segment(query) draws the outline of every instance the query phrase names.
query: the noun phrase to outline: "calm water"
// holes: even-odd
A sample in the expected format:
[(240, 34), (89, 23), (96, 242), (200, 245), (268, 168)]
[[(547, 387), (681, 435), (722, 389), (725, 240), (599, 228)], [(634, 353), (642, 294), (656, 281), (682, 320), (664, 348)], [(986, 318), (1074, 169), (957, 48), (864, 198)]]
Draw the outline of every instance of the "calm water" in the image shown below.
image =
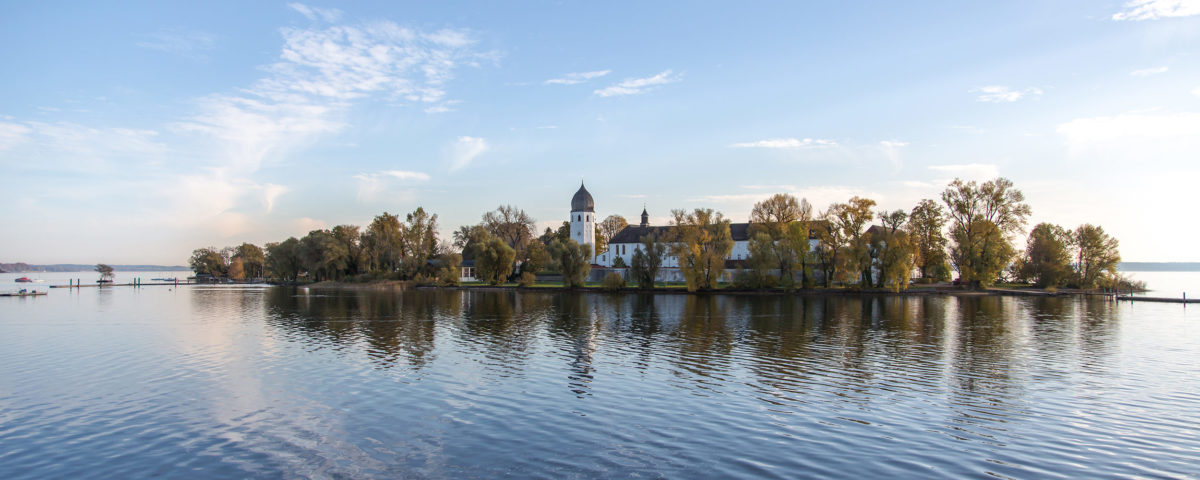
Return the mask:
[(308, 291), (284, 288), (127, 288), (54, 290), (46, 298), (0, 298), (0, 478), (193, 478), (294, 477), (522, 478), (661, 477), (683, 478), (932, 477), (1096, 478), (1101, 477), (1195, 478), (1200, 467), (1200, 311), (1178, 305), (1053, 298), (806, 298), (431, 291), (393, 292)]

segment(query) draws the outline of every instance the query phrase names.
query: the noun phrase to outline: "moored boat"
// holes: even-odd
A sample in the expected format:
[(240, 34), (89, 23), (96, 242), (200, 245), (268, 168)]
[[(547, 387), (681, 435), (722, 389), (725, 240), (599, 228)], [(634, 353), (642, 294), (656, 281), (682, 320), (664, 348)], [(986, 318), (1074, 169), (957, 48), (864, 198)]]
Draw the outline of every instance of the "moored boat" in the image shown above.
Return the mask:
[(15, 282), (20, 283), (31, 283), (35, 280), (33, 280), (28, 277), (22, 277), (15, 279)]

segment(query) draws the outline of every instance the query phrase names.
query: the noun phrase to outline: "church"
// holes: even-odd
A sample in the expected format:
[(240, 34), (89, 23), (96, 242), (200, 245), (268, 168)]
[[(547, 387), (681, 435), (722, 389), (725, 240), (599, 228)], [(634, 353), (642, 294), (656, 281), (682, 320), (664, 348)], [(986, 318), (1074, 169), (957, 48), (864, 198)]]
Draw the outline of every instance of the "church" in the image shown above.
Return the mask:
[[(609, 239), (606, 252), (595, 252), (596, 213), (593, 197), (581, 182), (580, 188), (571, 199), (570, 226), (571, 239), (578, 243), (591, 245), (592, 264), (599, 267), (611, 268), (618, 258), (627, 266), (632, 264), (633, 255), (641, 246), (640, 238), (655, 233), (660, 238), (667, 238), (671, 226), (653, 226), (649, 224), (649, 215), (645, 208), (641, 212), (639, 225), (629, 225)], [(727, 264), (738, 265), (749, 257), (750, 223), (730, 223), (730, 231), (734, 245), (727, 258)], [(668, 255), (664, 260), (658, 280), (683, 281), (678, 269), (678, 258)], [(810, 247), (815, 248), (819, 241), (810, 235)]]

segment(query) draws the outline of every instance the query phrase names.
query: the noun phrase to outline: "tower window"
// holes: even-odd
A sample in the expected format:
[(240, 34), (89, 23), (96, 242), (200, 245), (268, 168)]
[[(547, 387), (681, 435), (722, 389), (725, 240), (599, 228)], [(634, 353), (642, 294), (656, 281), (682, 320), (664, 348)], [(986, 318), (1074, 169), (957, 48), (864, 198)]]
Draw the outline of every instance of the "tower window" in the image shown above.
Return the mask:
[(581, 221), (582, 220), (581, 216), (578, 216), (577, 214), (577, 221)]

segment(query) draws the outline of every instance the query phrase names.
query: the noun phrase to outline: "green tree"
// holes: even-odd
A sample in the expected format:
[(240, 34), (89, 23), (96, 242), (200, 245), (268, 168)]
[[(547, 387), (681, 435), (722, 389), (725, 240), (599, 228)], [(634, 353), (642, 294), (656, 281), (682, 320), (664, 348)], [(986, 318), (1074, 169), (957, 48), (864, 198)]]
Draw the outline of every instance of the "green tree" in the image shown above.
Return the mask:
[(303, 266), (299, 255), (300, 241), (294, 237), (290, 237), (284, 241), (275, 243), (268, 243), (266, 247), (266, 264), (271, 276), (284, 281), (296, 281)]
[(1117, 266), (1121, 260), (1119, 252), (1119, 242), (1105, 233), (1101, 227), (1089, 224), (1085, 224), (1078, 227), (1073, 233), (1073, 245), (1076, 250), (1075, 276), (1080, 288), (1094, 288), (1100, 284), (1100, 280), (1106, 276), (1111, 278), (1117, 276)]
[(907, 288), (914, 266), (914, 254), (915, 248), (907, 232), (895, 227), (895, 223), (888, 222), (891, 228), (886, 227), (879, 233), (881, 246), (878, 250), (878, 258), (880, 274), (879, 286), (889, 288), (896, 292)]
[(1072, 234), (1060, 226), (1047, 223), (1040, 223), (1032, 229), (1027, 240), (1025, 254), (1022, 260), (1018, 274), (1022, 278), (1032, 279), (1036, 286), (1043, 288), (1064, 286), (1070, 278), (1071, 272), (1069, 246)]
[(215, 247), (208, 247), (194, 250), (189, 260), (189, 266), (197, 275), (204, 274), (208, 274), (214, 277), (225, 277), (227, 269), (227, 262), (223, 256), (219, 253)]
[(265, 254), (262, 248), (250, 243), (244, 243), (236, 248), (233, 258), (240, 259), (245, 274), (254, 278), (261, 278), (265, 277)]
[(579, 244), (569, 239), (565, 241), (556, 240), (550, 244), (549, 249), (552, 257), (557, 264), (562, 275), (565, 288), (573, 288), (583, 286), (590, 271), (590, 246), (586, 244)]
[(749, 255), (747, 259), (748, 272), (744, 273), (744, 281), (747, 287), (754, 288), (774, 288), (779, 282), (779, 277), (773, 273), (781, 265), (776, 247), (776, 243), (768, 232), (762, 231), (753, 235), (748, 242)]
[(807, 285), (809, 281), (810, 235), (811, 221), (796, 221), (789, 224), (784, 232), (784, 237), (776, 243), (777, 255), (779, 263), (781, 285), (786, 288), (792, 288), (794, 284), (794, 276), (797, 270), (800, 274), (801, 285)]
[(359, 227), (354, 225), (337, 225), (330, 232), (346, 251), (346, 264), (343, 272), (340, 272), (339, 277), (343, 274), (353, 275), (361, 273), (366, 269), (367, 257), (362, 246), (361, 236), (359, 231)]
[(512, 205), (501, 205), (496, 210), (485, 213), (482, 218), (481, 226), (493, 236), (499, 238), (515, 250), (516, 259), (523, 262), (528, 259), (528, 246), (534, 237), (535, 220), (524, 211)]
[(371, 270), (377, 271), (394, 272), (398, 270), (405, 255), (403, 227), (397, 215), (392, 215), (385, 211), (380, 215), (375, 217), (360, 238), (364, 253)]
[(945, 212), (941, 206), (932, 200), (923, 199), (912, 210), (907, 223), (907, 228), (914, 247), (915, 256), (914, 261), (922, 278), (930, 278), (941, 281), (949, 279), (948, 257), (946, 251), (948, 241), (943, 233), (946, 222)]
[(492, 285), (500, 285), (512, 274), (514, 261), (516, 253), (503, 239), (489, 235), (485, 239), (481, 239), (473, 248), (473, 254), (475, 262), (476, 277)]
[(535, 274), (545, 269), (552, 261), (550, 253), (547, 247), (537, 240), (530, 243), (527, 253), (527, 258), (521, 265), (520, 269), (521, 273), (528, 273)]
[(636, 248), (630, 263), (632, 263), (630, 272), (633, 279), (641, 289), (653, 289), (658, 273), (661, 268), (668, 250), (668, 245), (658, 241), (657, 235), (649, 234), (640, 239), (641, 245)]
[(335, 237), (331, 230), (311, 230), (308, 235), (300, 239), (299, 254), (302, 264), (312, 279), (319, 281), (339, 279), (343, 277), (349, 262), (349, 252), (345, 245)]
[(681, 210), (673, 210), (671, 252), (678, 260), (680, 270), (686, 280), (688, 292), (702, 289), (716, 289), (724, 271), (725, 261), (734, 245), (730, 230), (730, 221), (719, 212), (708, 209), (697, 208), (691, 214)]
[(448, 252), (438, 256), (440, 267), (437, 273), (438, 282), (442, 285), (447, 286), (456, 286), (460, 284), (462, 257), (459, 253)]
[(955, 179), (941, 195), (950, 221), (951, 257), (963, 280), (974, 286), (987, 286), (997, 279), (1011, 261), (1015, 251), (1012, 245), (1011, 236), (1022, 231), (1032, 210), (1024, 201), (1024, 196), (1008, 179), (998, 178), (981, 184)]

